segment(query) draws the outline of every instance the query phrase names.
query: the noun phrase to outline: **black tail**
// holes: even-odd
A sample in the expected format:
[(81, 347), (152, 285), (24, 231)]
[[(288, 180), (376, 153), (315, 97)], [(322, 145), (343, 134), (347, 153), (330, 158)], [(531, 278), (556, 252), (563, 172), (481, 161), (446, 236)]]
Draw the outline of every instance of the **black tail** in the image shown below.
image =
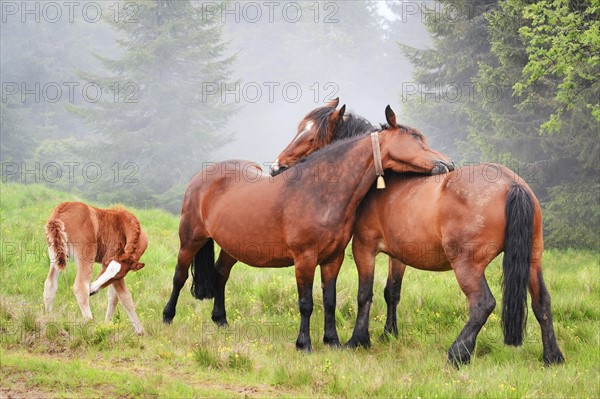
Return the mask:
[(201, 247), (194, 257), (192, 264), (192, 283), (191, 292), (194, 297), (200, 300), (214, 298), (216, 287), (216, 276), (214, 256), (214, 240), (211, 238)]
[(532, 197), (525, 188), (515, 183), (509, 190), (506, 200), (506, 218), (503, 269), (503, 291), (502, 320), (505, 344), (517, 346), (522, 344), (527, 315), (527, 289), (530, 276), (530, 260), (532, 251), (534, 206)]

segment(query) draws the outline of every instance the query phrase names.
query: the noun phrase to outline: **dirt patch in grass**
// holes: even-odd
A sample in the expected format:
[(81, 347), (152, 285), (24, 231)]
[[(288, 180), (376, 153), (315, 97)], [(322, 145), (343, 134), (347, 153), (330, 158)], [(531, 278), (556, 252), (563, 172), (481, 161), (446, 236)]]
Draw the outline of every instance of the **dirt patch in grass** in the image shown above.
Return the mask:
[(55, 396), (52, 392), (42, 390), (37, 387), (33, 387), (26, 383), (32, 378), (33, 373), (16, 369), (12, 367), (2, 366), (0, 376), (2, 382), (0, 385), (0, 399), (24, 399), (37, 398), (41, 399), (46, 398), (51, 398)]
[[(222, 392), (228, 396), (249, 398), (256, 397), (271, 397), (294, 394), (289, 391), (285, 391), (266, 384), (239, 384), (228, 382), (217, 382), (200, 376), (192, 371), (178, 368), (161, 366), (160, 370), (155, 369), (146, 362), (134, 364), (132, 359), (127, 358), (108, 360), (98, 356), (93, 363), (93, 369), (118, 373), (125, 373), (131, 375), (131, 380), (149, 380), (161, 375), (164, 385), (176, 380), (183, 381), (191, 388), (205, 390)], [(2, 365), (0, 372), (2, 383), (0, 387), (0, 399), (33, 398), (76, 397), (81, 399), (82, 395), (74, 391), (72, 386), (69, 390), (58, 393), (50, 387), (46, 390), (40, 385), (32, 386), (31, 381), (39, 374), (13, 366)], [(80, 386), (92, 396), (131, 397), (127, 394), (118, 394), (111, 385), (80, 381)], [(72, 353), (55, 354), (25, 353), (19, 354), (34, 359), (52, 362), (63, 362), (72, 360)]]

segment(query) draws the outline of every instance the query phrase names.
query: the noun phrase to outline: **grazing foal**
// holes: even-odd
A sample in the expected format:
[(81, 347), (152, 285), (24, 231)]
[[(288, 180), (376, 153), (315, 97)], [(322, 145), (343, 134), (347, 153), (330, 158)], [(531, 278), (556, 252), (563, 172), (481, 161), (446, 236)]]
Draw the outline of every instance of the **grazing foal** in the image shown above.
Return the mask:
[[(137, 271), (145, 265), (138, 261), (146, 249), (148, 242), (147, 235), (142, 231), (138, 219), (131, 213), (119, 206), (109, 209), (99, 209), (80, 202), (63, 202), (54, 209), (45, 227), (50, 261), (50, 266), (44, 289), (44, 304), (46, 312), (51, 311), (58, 285), (58, 278), (60, 271), (64, 270), (69, 255), (73, 258), (77, 266), (77, 273), (73, 289), (84, 318), (93, 319), (89, 304), (89, 297), (109, 285), (106, 321), (111, 319), (118, 301), (120, 300), (128, 313), (136, 334), (142, 334), (144, 330), (136, 313), (131, 295), (125, 284), (123, 277), (131, 270)], [(102, 263), (102, 269), (96, 280), (90, 285), (94, 262)]]

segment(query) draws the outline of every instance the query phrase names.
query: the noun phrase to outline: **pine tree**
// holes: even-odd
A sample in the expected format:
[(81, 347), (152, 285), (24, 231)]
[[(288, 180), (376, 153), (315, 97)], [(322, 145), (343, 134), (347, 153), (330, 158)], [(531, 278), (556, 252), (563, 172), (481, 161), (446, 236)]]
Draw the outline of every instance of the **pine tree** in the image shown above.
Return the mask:
[(229, 83), (232, 58), (226, 55), (227, 43), (222, 40), (222, 28), (218, 13), (203, 13), (202, 4), (191, 1), (146, 0), (126, 4), (128, 19), (116, 17), (110, 13), (109, 24), (123, 35), (118, 42), (122, 51), (120, 58), (98, 57), (110, 75), (106, 76), (81, 72), (81, 76), (88, 81), (98, 83), (103, 89), (102, 100), (89, 107), (72, 109), (82, 116), (97, 135), (96, 142), (90, 146), (89, 157), (100, 158), (105, 170), (111, 169), (110, 178), (103, 182), (113, 199), (117, 191), (120, 200), (168, 208), (175, 212), (179, 210), (181, 194), (190, 177), (202, 167), (203, 162), (211, 160), (209, 153), (231, 139), (231, 135), (224, 133), (224, 127), (234, 108), (221, 100), (221, 86)]
[(499, 65), (483, 65), (480, 71), (481, 79), (491, 81), (500, 79), (506, 83), (513, 102), (512, 107), (489, 107), (481, 109), (479, 116), (492, 122), (494, 134), (482, 141), (497, 142), (493, 146), (496, 153), (509, 154), (521, 164), (528, 161), (535, 167), (531, 170), (539, 176), (538, 192), (545, 202), (546, 230), (546, 243), (553, 246), (597, 248), (600, 243), (597, 228), (600, 218), (600, 80), (600, 23), (598, 19), (600, 8), (597, 2), (582, 1), (546, 0), (532, 2), (521, 0), (509, 0), (502, 3), (502, 7), (489, 15), (492, 49), (499, 59)]
[[(431, 47), (422, 48), (413, 47), (401, 42), (399, 44), (404, 54), (415, 67), (412, 82), (406, 82), (401, 93), (401, 100), (408, 114), (410, 124), (417, 126), (435, 143), (436, 147), (455, 159), (467, 161), (478, 161), (480, 152), (466, 145), (468, 140), (469, 110), (472, 104), (489, 101), (486, 89), (477, 83), (477, 76), (480, 62), (484, 62), (492, 58), (486, 20), (483, 15), (497, 6), (497, 2), (484, 0), (466, 1), (443, 0), (433, 3), (420, 3), (421, 17), (432, 39)], [(400, 17), (411, 10), (396, 8), (396, 12)]]
[[(460, 19), (451, 23), (426, 24), (433, 37), (433, 49), (420, 50), (403, 47), (417, 67), (417, 78), (431, 85), (440, 80), (461, 82), (472, 81), (475, 87), (474, 100), (423, 104), (415, 101), (408, 108), (416, 119), (429, 120), (434, 127), (454, 140), (454, 147), (470, 156), (479, 155), (482, 160), (500, 162), (514, 169), (533, 186), (544, 207), (546, 242), (549, 246), (598, 248), (597, 228), (600, 217), (600, 185), (598, 179), (600, 174), (599, 109), (600, 88), (597, 77), (600, 72), (600, 25), (598, 21), (598, 6), (588, 1), (545, 0), (533, 2), (525, 0), (505, 0), (490, 8), (486, 2), (442, 2), (446, 8), (457, 11)], [(466, 5), (474, 6), (475, 14), (462, 15), (459, 11)]]

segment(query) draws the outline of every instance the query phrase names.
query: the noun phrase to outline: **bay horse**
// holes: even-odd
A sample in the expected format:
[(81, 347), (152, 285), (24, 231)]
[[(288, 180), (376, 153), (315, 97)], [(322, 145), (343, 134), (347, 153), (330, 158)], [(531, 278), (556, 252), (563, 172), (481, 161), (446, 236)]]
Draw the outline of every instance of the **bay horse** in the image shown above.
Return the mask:
[[(455, 170), (441, 176), (430, 176), (390, 173), (385, 175), (387, 187), (384, 191), (371, 188), (358, 208), (352, 247), (359, 276), (358, 307), (356, 325), (347, 347), (370, 346), (368, 326), (372, 292), (375, 257), (380, 251), (389, 255), (389, 272), (384, 294), (388, 310), (383, 336), (398, 334), (396, 311), (400, 298), (401, 284), (406, 265), (422, 270), (439, 271), (453, 270), (460, 287), (469, 303), (469, 320), (448, 351), (448, 360), (456, 366), (470, 361), (478, 333), (495, 307), (496, 302), (488, 286), (484, 273), (487, 266), (499, 253), (504, 252), (502, 321), (505, 344), (518, 346), (522, 343), (527, 311), (527, 285), (531, 296), (533, 312), (541, 327), (544, 359), (545, 364), (564, 362), (564, 358), (557, 344), (552, 321), (549, 293), (543, 281), (541, 264), (543, 251), (542, 214), (538, 200), (526, 182), (515, 173), (501, 165), (488, 163)], [(277, 175), (312, 153), (336, 141), (376, 130), (368, 121), (355, 115), (344, 115), (344, 107), (336, 111), (337, 100), (313, 111), (300, 122), (297, 135), (273, 163), (271, 175)], [(415, 129), (395, 123), (395, 116), (389, 108), (388, 122), (390, 126), (425, 143), (425, 137)]]
[[(335, 324), (336, 290), (336, 279), (344, 257), (344, 252), (352, 234), (357, 206), (376, 179), (374, 150), (381, 155), (381, 164), (384, 169), (419, 173), (434, 174), (447, 172), (449, 163), (445, 157), (410, 135), (395, 129), (378, 131), (379, 146), (374, 145), (372, 137), (356, 137), (338, 143), (314, 154), (304, 162), (273, 178), (263, 173), (258, 165), (249, 161), (232, 160), (209, 165), (194, 176), (188, 185), (183, 200), (179, 229), (180, 245), (171, 296), (163, 311), (163, 321), (169, 323), (173, 320), (180, 291), (188, 277), (188, 270), (192, 263), (192, 294), (198, 299), (214, 298), (212, 320), (219, 325), (227, 324), (225, 305), (225, 286), (233, 266), (238, 261), (257, 267), (281, 267), (294, 266), (297, 285), (299, 310), (301, 318), (296, 349), (311, 351), (310, 319), (313, 309), (313, 282), (316, 266), (320, 265), (323, 294), (325, 327), (323, 342), (334, 347), (340, 345)], [(214, 259), (214, 242), (222, 248), (215, 265)]]
[[(89, 297), (105, 287), (109, 286), (106, 320), (111, 320), (119, 299), (127, 311), (135, 333), (143, 334), (144, 330), (135, 310), (133, 300), (124, 280), (125, 275), (131, 270), (136, 271), (145, 266), (138, 261), (147, 248), (148, 239), (137, 218), (131, 213), (120, 206), (109, 209), (99, 209), (80, 202), (63, 202), (54, 209), (45, 226), (46, 237), (50, 261), (50, 266), (44, 289), (44, 305), (46, 313), (51, 311), (58, 286), (59, 273), (65, 269), (69, 255), (73, 258), (77, 266), (77, 271), (73, 289), (84, 319), (93, 319), (89, 304)], [(102, 263), (102, 269), (94, 282), (90, 284), (94, 262)]]

